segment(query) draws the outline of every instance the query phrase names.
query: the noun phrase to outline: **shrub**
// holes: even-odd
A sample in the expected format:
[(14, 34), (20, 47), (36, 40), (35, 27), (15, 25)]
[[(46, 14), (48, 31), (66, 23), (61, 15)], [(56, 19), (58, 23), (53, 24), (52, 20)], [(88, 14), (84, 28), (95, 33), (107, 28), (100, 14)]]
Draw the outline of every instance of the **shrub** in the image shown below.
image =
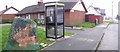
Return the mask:
[(12, 23), (13, 21), (13, 19), (2, 19), (2, 24), (5, 23)]
[(83, 27), (92, 28), (96, 26), (95, 23), (92, 23), (86, 22), (84, 23), (83, 23), (75, 25), (77, 27)]
[(38, 26), (41, 26), (42, 24), (43, 23), (39, 23), (39, 19), (35, 19), (34, 21), (36, 22)]
[(34, 19), (34, 20), (37, 24), (39, 20), (38, 19)]

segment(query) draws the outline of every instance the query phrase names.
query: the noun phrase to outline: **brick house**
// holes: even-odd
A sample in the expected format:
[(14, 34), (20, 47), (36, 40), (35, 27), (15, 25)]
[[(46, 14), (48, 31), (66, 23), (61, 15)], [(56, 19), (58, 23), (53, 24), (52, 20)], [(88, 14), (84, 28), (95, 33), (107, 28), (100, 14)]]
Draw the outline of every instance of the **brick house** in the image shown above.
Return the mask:
[(44, 7), (44, 3), (42, 2), (38, 2), (38, 4), (36, 5), (34, 5), (26, 7), (19, 12), (17, 13), (17, 17), (20, 18), (20, 17), (34, 20), (39, 19), (40, 19), (44, 20), (45, 16)]
[[(61, 1), (59, 2), (65, 4), (65, 9), (64, 7), (65, 10), (64, 15), (65, 25), (73, 25), (85, 22), (85, 14), (87, 11), (83, 2), (78, 0), (79, 1), (73, 2), (61, 2)], [(17, 14), (18, 17), (27, 18), (35, 20), (36, 19), (45, 19), (44, 5), (46, 3), (40, 2), (39, 1), (37, 5), (34, 5), (26, 7)]]
[(5, 19), (14, 19), (14, 18), (18, 12), (18, 10), (16, 8), (12, 7), (7, 8), (7, 7), (6, 5), (6, 9), (0, 12), (0, 18)]
[(94, 6), (90, 5), (87, 10), (89, 12), (87, 13), (86, 14), (85, 21), (88, 22), (95, 23), (96, 19), (97, 19), (99, 24), (102, 23), (103, 23), (103, 15), (102, 17), (103, 12), (102, 14), (100, 10), (101, 10), (101, 9), (97, 7), (92, 7)]

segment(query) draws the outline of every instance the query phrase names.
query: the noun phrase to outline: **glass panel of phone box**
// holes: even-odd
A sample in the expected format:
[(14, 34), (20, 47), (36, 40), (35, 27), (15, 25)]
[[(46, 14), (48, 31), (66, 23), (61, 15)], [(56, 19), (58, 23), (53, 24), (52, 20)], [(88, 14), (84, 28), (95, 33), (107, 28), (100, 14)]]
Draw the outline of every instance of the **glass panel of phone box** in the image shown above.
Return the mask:
[(46, 19), (47, 27), (47, 33), (48, 35), (47, 36), (51, 37), (55, 37), (55, 23), (57, 23), (57, 28), (56, 26), (57, 30), (56, 33), (57, 37), (64, 35), (63, 34), (63, 21), (64, 23), (63, 18), (63, 7), (58, 7), (56, 8), (57, 12), (56, 16), (57, 18), (55, 20), (55, 8), (53, 7), (47, 7), (47, 21)]

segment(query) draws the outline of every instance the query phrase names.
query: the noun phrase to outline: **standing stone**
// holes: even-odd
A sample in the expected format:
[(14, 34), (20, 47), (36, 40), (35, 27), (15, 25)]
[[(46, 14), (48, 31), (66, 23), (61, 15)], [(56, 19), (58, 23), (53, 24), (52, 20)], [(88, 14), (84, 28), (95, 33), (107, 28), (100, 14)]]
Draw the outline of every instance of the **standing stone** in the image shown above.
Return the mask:
[(36, 29), (37, 24), (33, 21), (29, 19), (17, 18), (15, 18), (11, 27), (8, 40), (7, 44), (5, 46), (4, 50), (35, 50), (39, 49), (39, 45), (35, 43), (37, 43), (37, 41), (38, 37), (36, 36), (38, 35), (37, 32), (37, 27)]

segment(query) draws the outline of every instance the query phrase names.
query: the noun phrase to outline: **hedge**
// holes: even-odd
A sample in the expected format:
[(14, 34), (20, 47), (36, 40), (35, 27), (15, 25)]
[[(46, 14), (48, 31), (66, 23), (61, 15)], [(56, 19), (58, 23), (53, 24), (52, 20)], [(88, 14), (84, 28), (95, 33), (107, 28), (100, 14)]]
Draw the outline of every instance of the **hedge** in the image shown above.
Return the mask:
[(2, 24), (5, 23), (12, 23), (13, 21), (13, 19), (2, 19)]

